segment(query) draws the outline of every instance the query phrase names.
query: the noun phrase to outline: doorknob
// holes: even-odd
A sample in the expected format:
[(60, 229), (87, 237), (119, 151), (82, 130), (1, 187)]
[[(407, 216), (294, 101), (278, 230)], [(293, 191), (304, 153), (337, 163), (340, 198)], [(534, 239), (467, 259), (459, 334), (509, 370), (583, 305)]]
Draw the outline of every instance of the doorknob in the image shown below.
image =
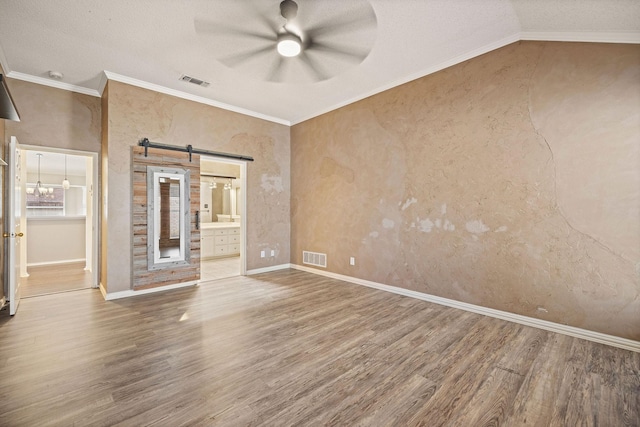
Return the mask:
[[(21, 232), (14, 235), (17, 237), (23, 237), (24, 235), (25, 234)], [(9, 233), (5, 233), (7, 232), (3, 233), (3, 237), (9, 237), (12, 235)]]

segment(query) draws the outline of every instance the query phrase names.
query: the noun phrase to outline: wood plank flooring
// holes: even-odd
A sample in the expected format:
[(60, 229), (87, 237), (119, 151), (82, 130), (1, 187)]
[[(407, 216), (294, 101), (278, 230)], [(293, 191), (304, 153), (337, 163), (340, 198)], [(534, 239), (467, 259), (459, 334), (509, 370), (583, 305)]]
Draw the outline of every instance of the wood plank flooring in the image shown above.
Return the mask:
[(29, 277), (21, 278), (21, 293), (22, 297), (29, 297), (46, 294), (88, 288), (92, 286), (92, 273), (84, 270), (85, 262), (63, 264), (34, 266), (28, 267)]
[(293, 270), (285, 270), (255, 276), (224, 279), (201, 286), (107, 302), (94, 289), (24, 299), (15, 318), (0, 311), (0, 426), (288, 426), (313, 425), (350, 426), (640, 426), (640, 354)]

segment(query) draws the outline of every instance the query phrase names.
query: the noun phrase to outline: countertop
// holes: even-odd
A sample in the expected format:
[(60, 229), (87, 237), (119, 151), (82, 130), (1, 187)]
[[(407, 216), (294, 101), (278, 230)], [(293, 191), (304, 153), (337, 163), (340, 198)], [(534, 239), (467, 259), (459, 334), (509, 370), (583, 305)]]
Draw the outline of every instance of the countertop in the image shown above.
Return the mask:
[(206, 229), (227, 228), (239, 228), (241, 223), (237, 222), (209, 222), (207, 223), (201, 223), (200, 225), (201, 229)]

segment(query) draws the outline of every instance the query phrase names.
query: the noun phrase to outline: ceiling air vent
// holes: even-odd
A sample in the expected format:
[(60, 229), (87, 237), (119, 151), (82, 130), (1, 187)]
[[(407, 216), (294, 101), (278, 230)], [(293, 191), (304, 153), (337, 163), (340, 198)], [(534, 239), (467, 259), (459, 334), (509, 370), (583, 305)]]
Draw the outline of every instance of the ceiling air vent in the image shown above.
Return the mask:
[(210, 83), (187, 75), (181, 75), (180, 80), (194, 84), (204, 87), (209, 87)]
[(303, 251), (303, 263), (320, 267), (326, 267), (327, 265), (326, 254), (306, 251)]

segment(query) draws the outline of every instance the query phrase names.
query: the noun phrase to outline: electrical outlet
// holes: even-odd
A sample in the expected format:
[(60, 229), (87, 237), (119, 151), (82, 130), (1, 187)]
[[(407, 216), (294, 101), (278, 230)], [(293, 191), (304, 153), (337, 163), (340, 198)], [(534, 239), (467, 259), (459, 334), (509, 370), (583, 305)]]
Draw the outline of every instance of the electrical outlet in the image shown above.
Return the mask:
[(275, 255), (275, 250), (271, 250), (271, 256), (274, 257)]
[(355, 257), (350, 257), (350, 265), (354, 266), (355, 264)]
[(261, 258), (265, 258), (265, 252), (263, 249), (260, 253)]

